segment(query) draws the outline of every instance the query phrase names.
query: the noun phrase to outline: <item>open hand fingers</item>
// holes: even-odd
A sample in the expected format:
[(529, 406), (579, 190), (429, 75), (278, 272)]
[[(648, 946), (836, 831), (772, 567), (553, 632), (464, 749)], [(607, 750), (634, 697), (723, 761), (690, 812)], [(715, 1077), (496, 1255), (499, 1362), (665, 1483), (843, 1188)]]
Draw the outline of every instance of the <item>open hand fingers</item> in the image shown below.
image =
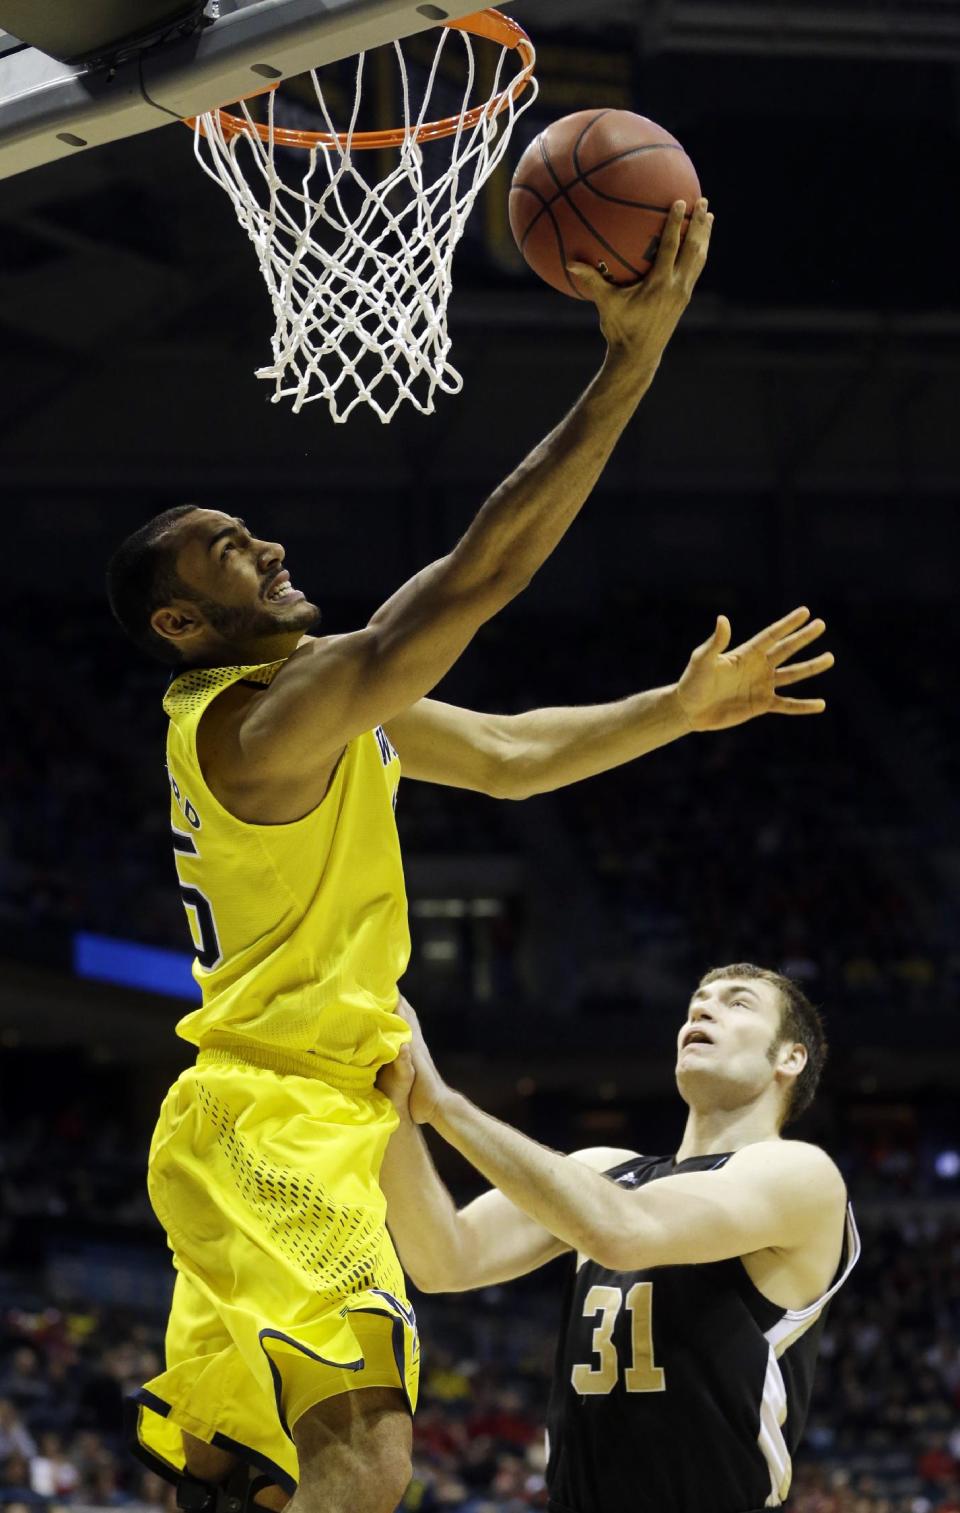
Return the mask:
[(788, 715), (812, 715), (824, 712), (827, 703), (822, 699), (800, 699), (789, 697), (774, 697), (769, 707), (769, 712)]
[(834, 665), (834, 655), (828, 652), (810, 660), (777, 669), (774, 675), (774, 683), (777, 688), (782, 688), (827, 671)]
[(811, 611), (805, 606), (800, 606), (756, 634), (746, 643), (746, 647), (760, 649), (766, 653), (785, 637), (799, 629), (809, 617)]
[(821, 619), (816, 619), (793, 633), (785, 637), (768, 650), (767, 654), (772, 666), (778, 667), (821, 636), (826, 629), (825, 622)]

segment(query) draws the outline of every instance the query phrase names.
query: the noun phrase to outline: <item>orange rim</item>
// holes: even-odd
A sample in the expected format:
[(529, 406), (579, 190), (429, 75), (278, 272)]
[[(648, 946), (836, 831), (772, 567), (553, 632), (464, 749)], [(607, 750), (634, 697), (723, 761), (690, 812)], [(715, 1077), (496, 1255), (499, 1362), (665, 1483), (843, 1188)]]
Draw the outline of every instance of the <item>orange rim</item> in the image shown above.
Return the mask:
[[(517, 52), (523, 67), (508, 87), (482, 105), (473, 108), (463, 114), (424, 124), (413, 133), (404, 128), (375, 131), (335, 134), (276, 127), (260, 122), (250, 122), (221, 108), (210, 112), (218, 118), (223, 135), (229, 139), (241, 134), (249, 134), (251, 127), (263, 143), (309, 150), (319, 147), (365, 150), (400, 147), (409, 139), (419, 143), (452, 136), (459, 130), (469, 131), (485, 117), (498, 115), (527, 88), (533, 77), (537, 55), (529, 36), (519, 24), (496, 9), (490, 8), (444, 24), (446, 29), (459, 30), (496, 43)], [(243, 97), (248, 99), (275, 90), (281, 81)], [(198, 118), (184, 118), (184, 123), (192, 129), (197, 127)], [(206, 135), (202, 117), (198, 121), (200, 133)]]

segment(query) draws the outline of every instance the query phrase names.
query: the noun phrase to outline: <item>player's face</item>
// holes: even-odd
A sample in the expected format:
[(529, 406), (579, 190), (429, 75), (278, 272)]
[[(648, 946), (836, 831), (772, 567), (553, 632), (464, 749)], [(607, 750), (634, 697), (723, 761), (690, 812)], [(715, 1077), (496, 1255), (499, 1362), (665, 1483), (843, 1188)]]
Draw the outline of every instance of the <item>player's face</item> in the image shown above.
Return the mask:
[(697, 989), (690, 1001), (687, 1018), (679, 1033), (676, 1073), (678, 1087), (687, 1104), (698, 1110), (737, 1109), (761, 1097), (775, 1080), (778, 1068), (790, 1066), (791, 1043), (780, 1043), (781, 999), (776, 985), (763, 979), (729, 979), (719, 979)]
[(281, 544), (256, 538), (242, 520), (219, 511), (199, 509), (182, 521), (176, 571), (190, 593), (190, 600), (204, 628), (222, 643), (241, 645), (288, 634), (300, 634), (317, 626), (321, 613), (292, 582), (284, 566), (285, 552)]

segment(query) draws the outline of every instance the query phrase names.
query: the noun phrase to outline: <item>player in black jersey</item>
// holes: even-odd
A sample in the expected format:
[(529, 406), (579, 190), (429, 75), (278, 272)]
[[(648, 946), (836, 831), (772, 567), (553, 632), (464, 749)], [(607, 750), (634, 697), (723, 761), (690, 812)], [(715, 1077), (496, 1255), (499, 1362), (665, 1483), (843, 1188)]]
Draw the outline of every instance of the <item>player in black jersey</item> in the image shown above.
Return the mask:
[[(446, 1085), (433, 1064), (411, 1010), (414, 1043), (380, 1079), (402, 1116), (382, 1171), (389, 1225), (410, 1278), (424, 1291), (458, 1291), (505, 1282), (570, 1251), (578, 1258), (569, 1278), (549, 1411), (548, 1489), (552, 1513), (749, 1513), (784, 1503), (808, 1406), (825, 1307), (858, 1258), (859, 1242), (840, 1173), (822, 1149), (780, 1136), (781, 1126), (804, 1110), (814, 1095), (826, 1048), (820, 1016), (793, 982), (775, 972), (740, 963), (710, 972), (699, 982), (678, 1037), (676, 1081), (689, 1113), (676, 1156), (655, 1157), (601, 1147), (562, 1157), (484, 1113)], [(459, 1212), (436, 1172), (416, 1125), (428, 1122), (496, 1186)]]

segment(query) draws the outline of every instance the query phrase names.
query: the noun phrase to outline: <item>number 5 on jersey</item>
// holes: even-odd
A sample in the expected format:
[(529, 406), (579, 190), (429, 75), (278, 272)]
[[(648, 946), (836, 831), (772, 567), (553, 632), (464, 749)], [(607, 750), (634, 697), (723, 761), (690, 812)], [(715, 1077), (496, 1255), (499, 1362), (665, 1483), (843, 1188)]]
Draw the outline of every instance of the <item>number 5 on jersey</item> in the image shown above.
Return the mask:
[(571, 1379), (574, 1388), (580, 1395), (604, 1395), (611, 1392), (619, 1379), (621, 1362), (613, 1336), (616, 1323), (624, 1303), (631, 1317), (631, 1361), (624, 1371), (624, 1385), (628, 1393), (665, 1391), (665, 1373), (653, 1360), (652, 1321), (652, 1282), (637, 1282), (631, 1286), (625, 1297), (622, 1288), (600, 1285), (589, 1288), (582, 1313), (585, 1318), (600, 1317), (593, 1334), (590, 1347), (599, 1364), (578, 1364), (573, 1367)]
[[(198, 887), (181, 883), (180, 892), (187, 914), (198, 962), (206, 970), (212, 970), (223, 959), (212, 908), (208, 899)], [(199, 850), (192, 836), (174, 828), (172, 834), (176, 862), (179, 855), (199, 856)]]

